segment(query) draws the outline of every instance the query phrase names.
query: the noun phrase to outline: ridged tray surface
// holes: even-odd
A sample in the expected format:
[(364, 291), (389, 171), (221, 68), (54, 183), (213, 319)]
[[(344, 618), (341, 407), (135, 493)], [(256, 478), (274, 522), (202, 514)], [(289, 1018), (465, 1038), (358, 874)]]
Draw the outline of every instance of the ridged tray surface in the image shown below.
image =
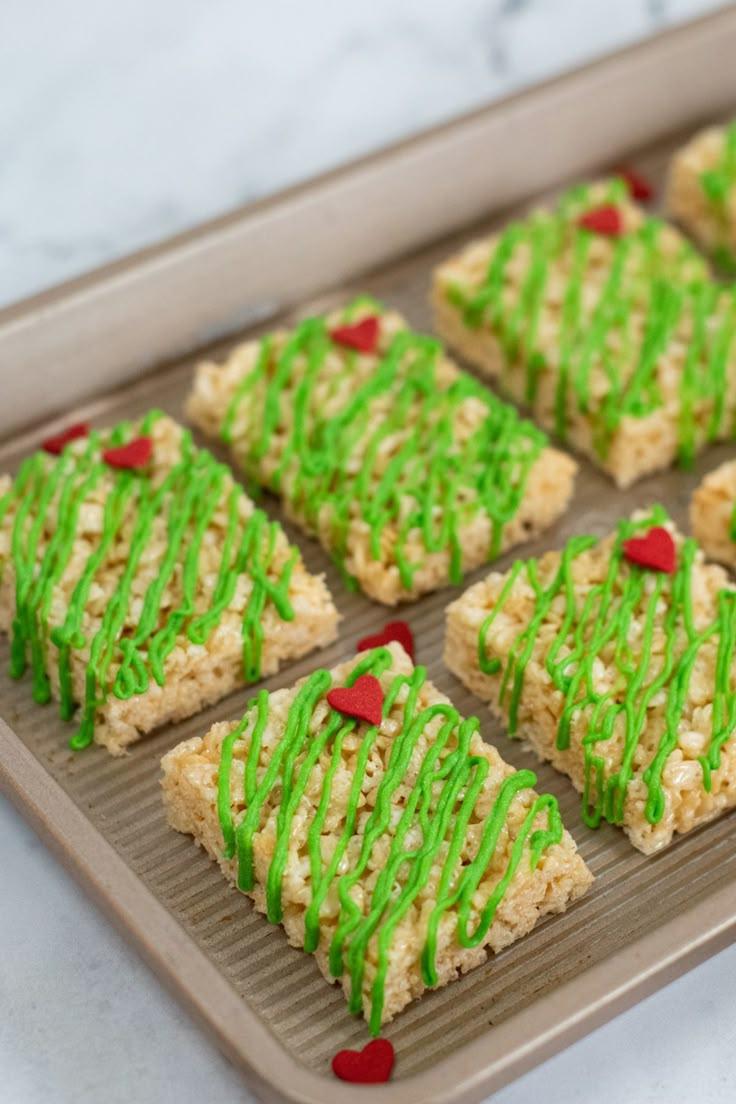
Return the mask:
[[(220, 873), (188, 839), (168, 829), (160, 797), (158, 763), (164, 751), (183, 738), (204, 732), (214, 720), (238, 716), (254, 690), (241, 692), (191, 720), (141, 741), (124, 760), (114, 760), (98, 747), (75, 755), (66, 747), (70, 729), (60, 722), (54, 706), (33, 706), (28, 679), (13, 684), (7, 677), (8, 649), (5, 640), (0, 647), (0, 714), (143, 882), (166, 907), (297, 1061), (324, 1075), (337, 1048), (363, 1045), (369, 1036), (363, 1023), (350, 1017), (340, 990), (327, 986), (310, 956), (289, 947), (283, 934), (254, 911), (249, 900), (228, 887)], [(726, 816), (650, 859), (633, 850), (621, 832), (607, 825), (593, 833), (581, 822), (580, 799), (568, 782), (503, 733), (480, 704), (445, 669), (441, 660), (445, 606), (460, 590), (446, 589), (402, 610), (416, 637), (418, 660), (463, 713), (480, 715), (483, 734), (516, 766), (537, 771), (539, 788), (557, 795), (563, 817), (597, 879), (592, 891), (567, 914), (550, 919), (524, 939), (457, 982), (409, 1007), (384, 1033), (394, 1042), (398, 1058), (394, 1077), (399, 1080), (442, 1059), (463, 1044), (484, 1034), (493, 1053), (493, 1027), (559, 985), (623, 948), (736, 879), (736, 816)], [(544, 539), (523, 549), (525, 555), (560, 546), (571, 533), (609, 531), (617, 518), (654, 501), (661, 501), (686, 529), (689, 494), (703, 474), (735, 451), (732, 445), (708, 450), (691, 473), (676, 471), (646, 480), (627, 492), (616, 490), (610, 481), (582, 460), (573, 508)], [(343, 617), (339, 643), (286, 669), (263, 685), (289, 685), (318, 665), (328, 666), (351, 654), (359, 637), (376, 630), (392, 615), (360, 596), (347, 593), (322, 549), (287, 524), (288, 533), (302, 546), (309, 569), (325, 571)], [(473, 228), (347, 290), (303, 309), (320, 310), (357, 290), (368, 291), (401, 310), (417, 328), (430, 330), (427, 296), (431, 264), (473, 234)], [(70, 421), (88, 412), (100, 426), (157, 405), (180, 419), (192, 369), (190, 360), (173, 366), (121, 392), (70, 413)], [(15, 469), (24, 452), (12, 441), (0, 448), (0, 470)], [(636, 162), (657, 180), (670, 146)], [(272, 516), (281, 516), (275, 501), (266, 497), (263, 504)], [(467, 577), (465, 585), (486, 574), (483, 568)], [(498, 562), (501, 569), (512, 563), (514, 552)], [(482, 228), (503, 223), (509, 213)]]

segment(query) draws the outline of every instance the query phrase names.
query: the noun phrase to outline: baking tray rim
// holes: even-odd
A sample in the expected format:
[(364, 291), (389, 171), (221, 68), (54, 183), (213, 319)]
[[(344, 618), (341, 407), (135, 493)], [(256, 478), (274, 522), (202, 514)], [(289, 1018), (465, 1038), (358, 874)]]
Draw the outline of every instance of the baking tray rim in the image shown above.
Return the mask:
[[(713, 56), (736, 48), (736, 8), (727, 5), (497, 100), (211, 220), (0, 309), (0, 362), (16, 366), (5, 386), (13, 401), (0, 406), (0, 441), (92, 397), (151, 371), (174, 357), (181, 357), (402, 257), (489, 214), (559, 187), (565, 181), (606, 165), (682, 125), (698, 126), (732, 103), (733, 72), (713, 63)], [(309, 255), (309, 266), (294, 263), (291, 237), (300, 233), (300, 256)], [(355, 209), (372, 213), (370, 219), (355, 219)], [(389, 174), (393, 202), (384, 202)], [(459, 182), (456, 167), (459, 158), (464, 168)], [(46, 387), (33, 385), (42, 372)]]
[[(356, 1104), (365, 1100), (365, 1091), (316, 1073), (294, 1059), (180, 925), (6, 723), (0, 717), (0, 787), (155, 970), (246, 1073), (262, 1099), (309, 1104)], [(467, 1043), (428, 1069), (374, 1089), (387, 1104), (436, 1104), (476, 1100), (503, 1085), (727, 945), (736, 933), (732, 883), (674, 916), (663, 925), (563, 983), (493, 1028), (491, 1047), (487, 1034)], [(0, 332), (24, 321), (40, 327), (56, 307), (112, 278), (134, 278), (140, 266), (182, 253), (189, 245), (204, 242), (246, 217), (254, 217), (370, 165), (388, 166), (393, 156), (421, 146), (425, 138), (449, 133), (517, 103), (533, 104), (547, 89), (563, 86), (601, 68), (612, 57), (650, 54), (661, 41), (682, 41), (697, 28), (736, 27), (736, 10), (725, 8), (568, 73), (471, 113), (275, 196), (255, 203), (77, 278), (0, 311)]]
[[(256, 1082), (263, 1101), (289, 1100), (297, 1104), (358, 1104), (365, 1101), (365, 1090), (318, 1074), (296, 1061), (173, 917), (2, 719), (0, 719), (0, 788), (111, 919), (173, 992), (180, 998), (222, 1049)], [(426, 1070), (376, 1088), (385, 1104), (439, 1104), (480, 1100), (730, 944), (736, 932), (733, 885), (729, 884), (577, 975), (493, 1027), (492, 1042), (495, 1059), (488, 1063), (489, 1038), (480, 1035)], [(241, 1028), (248, 1036), (248, 1050), (238, 1041)], [(206, 1002), (196, 995), (208, 991)]]
[(519, 104), (532, 106), (541, 98), (546, 98), (551, 91), (581, 80), (602, 70), (607, 62), (644, 55), (660, 49), (664, 44), (690, 38), (699, 28), (717, 31), (721, 23), (728, 26), (734, 21), (733, 0), (720, 0), (720, 6), (702, 15), (680, 21), (651, 35), (620, 48), (607, 50), (592, 59), (529, 85), (512, 91), (368, 152), (265, 195), (235, 206), (222, 214), (212, 217), (33, 293), (0, 308), (0, 329), (22, 317), (47, 309), (77, 293), (93, 288), (110, 277), (138, 269), (146, 262), (156, 260), (202, 241), (210, 240), (243, 220), (261, 216), (307, 193), (321, 191), (330, 182), (346, 178), (374, 167), (381, 168), (399, 156), (424, 147), (433, 142), (484, 122), (489, 115), (504, 115)]

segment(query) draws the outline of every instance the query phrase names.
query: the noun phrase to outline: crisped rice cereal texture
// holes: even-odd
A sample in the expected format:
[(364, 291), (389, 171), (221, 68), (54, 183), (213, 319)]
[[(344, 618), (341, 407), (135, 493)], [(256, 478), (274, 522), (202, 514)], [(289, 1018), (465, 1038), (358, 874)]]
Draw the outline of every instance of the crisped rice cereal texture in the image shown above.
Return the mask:
[[(359, 390), (369, 385), (389, 359), (393, 339), (403, 332), (430, 348), (434, 343), (411, 333), (399, 315), (368, 299), (349, 306), (350, 321), (378, 314), (380, 331), (377, 354), (358, 353), (334, 343), (321, 360), (306, 399), (302, 391), (310, 360), (302, 351), (292, 357), (278, 400), (266, 393), (262, 377), (248, 393), (239, 392), (258, 365), (265, 346), (259, 340), (237, 345), (223, 363), (204, 362), (198, 366), (187, 406), (189, 416), (208, 436), (226, 438), (240, 467), (258, 483), (279, 494), (289, 515), (320, 542), (370, 597), (389, 606), (434, 590), (521, 542), (534, 538), (558, 519), (571, 498), (577, 465), (571, 458), (533, 435), (539, 432), (479, 386), (454, 409), (449, 441), (437, 420), (448, 416), (441, 402), (434, 408), (431, 425), (422, 422), (422, 382), (402, 383), (418, 350), (411, 348), (404, 354), (395, 383), (364, 401), (368, 414), (345, 463), (336, 464), (316, 440), (328, 437), (336, 426), (342, 436), (360, 422), (360, 408), (347, 430), (342, 417)], [(504, 436), (511, 430), (517, 440), (507, 461), (501, 462), (493, 489), (481, 489), (499, 443), (488, 440), (483, 460), (469, 479), (447, 487), (442, 483), (452, 459), (467, 449), (467, 441), (483, 432), (489, 416), (487, 403), (504, 412)], [(426, 372), (434, 371), (434, 395), (440, 397), (468, 378), (442, 353), (429, 356)], [(434, 536), (428, 541), (422, 526), (405, 522), (432, 479), (441, 487), (430, 510)], [(292, 333), (281, 331), (270, 335), (268, 381), (285, 362)], [(385, 490), (385, 511), (376, 548), (360, 495), (373, 507)], [(341, 480), (348, 500), (347, 518), (339, 521), (331, 485)], [(315, 466), (320, 468), (320, 489), (315, 502), (304, 489)], [(443, 531), (450, 513), (457, 516), (455, 546)], [(396, 468), (396, 456), (415, 438), (416, 452)], [(347, 310), (327, 315), (327, 329), (345, 324)], [(398, 408), (404, 411), (390, 431), (383, 431)], [(396, 497), (390, 490), (393, 479), (406, 489)], [(518, 485), (521, 492), (518, 505), (507, 508)], [(400, 558), (411, 567), (408, 576), (401, 574)], [(268, 434), (262, 438), (264, 423), (273, 415)], [(499, 512), (497, 525), (484, 503)], [(419, 480), (411, 474), (419, 463)]]
[[(228, 526), (230, 496), (237, 496), (237, 532), (242, 532), (256, 507), (237, 486), (225, 465), (219, 465), (219, 496), (203, 533), (197, 561), (193, 608), (184, 618), (176, 614), (182, 603), (184, 562), (206, 503), (201, 504), (187, 523), (150, 632), (137, 651), (148, 676), (146, 690), (123, 699), (112, 688), (121, 662), (120, 642), (136, 633), (149, 589), (158, 577), (173, 539), (168, 530), (173, 494), (165, 497), (153, 520), (151, 531), (134, 574), (129, 599), (102, 684), (97, 686), (98, 703), (94, 717), (94, 739), (115, 755), (157, 726), (188, 717), (240, 687), (244, 681), (244, 617), (256, 584), (255, 576), (240, 568), (232, 595), (205, 640), (193, 644), (186, 632), (193, 618), (208, 612), (217, 598), (218, 577)], [(285, 621), (267, 594), (253, 631), (261, 638), (259, 670), (263, 676), (276, 672), (283, 663), (332, 642), (337, 634), (338, 614), (322, 577), (311, 575), (281, 529), (264, 517), (261, 544), (263, 558), (271, 535), (274, 547), (265, 569), (265, 585), (277, 586), (287, 561), (294, 559), (286, 595), (294, 616)], [(74, 591), (91, 556), (100, 548), (105, 506), (122, 475), (107, 467), (90, 490), (79, 496), (79, 512), (67, 563), (54, 582), (46, 623), (44, 665), (52, 696), (59, 698), (59, 651), (50, 634), (65, 622)], [(132, 535), (139, 512), (139, 497), (131, 495), (113, 539), (95, 572), (81, 621), (83, 643), (70, 651), (73, 702), (84, 702), (91, 647), (130, 558)], [(12, 534), (29, 534), (31, 525), (40, 525), (33, 560), (22, 554), (23, 570), (37, 579), (41, 562), (61, 523), (58, 490), (45, 507), (44, 517), (33, 514), (18, 522), (19, 497), (12, 497), (0, 523), (0, 630), (13, 635), (18, 593)], [(152, 422), (153, 458), (144, 478), (154, 487), (160, 485), (181, 457), (182, 433), (189, 434), (165, 415)], [(167, 626), (174, 629), (174, 646), (164, 664), (162, 686), (151, 676), (148, 653), (153, 636)], [(39, 453), (40, 477), (46, 482), (60, 462), (74, 467), (87, 446), (86, 439), (72, 443), (61, 458)], [(0, 498), (14, 487), (12, 479), (0, 476)], [(129, 440), (140, 431), (140, 423), (129, 428)], [(32, 617), (41, 625), (37, 602)], [(184, 487), (176, 492), (181, 507)], [(81, 487), (82, 474), (72, 476)]]
[[(527, 836), (522, 857), (483, 942), (475, 948), (462, 947), (456, 936), (456, 912), (451, 908), (440, 922), (436, 963), (440, 987), (530, 931), (542, 916), (563, 911), (591, 885), (592, 877), (566, 830), (560, 841), (547, 847), (532, 870)], [(176, 830), (191, 834), (234, 884), (237, 880), (236, 860), (223, 857), (224, 840), (218, 813), (218, 780), (223, 742), (237, 722), (216, 723), (204, 737), (186, 740), (163, 758), (163, 794), (169, 822)], [(292, 946), (304, 946), (305, 912), (312, 895), (311, 869), (307, 849), (307, 832), (324, 789), (332, 751), (331, 743), (318, 757), (293, 817), (282, 881), (283, 927)], [(435, 861), (424, 888), (402, 918), (390, 944), (382, 1022), (387, 1022), (426, 989), (419, 963), (442, 866)], [(360, 789), (358, 815), (339, 869), (342, 875), (353, 869), (382, 778), (403, 726), (406, 687), (383, 720), (371, 751)], [(419, 766), (435, 740), (439, 719), (433, 719), (422, 730), (401, 783), (391, 796), (390, 824), (374, 845), (366, 868), (351, 893), (364, 915), (370, 906), (370, 897), (385, 862), (396, 824), (411, 794)], [(323, 871), (345, 827), (347, 796), (353, 782), (357, 757), (368, 727), (362, 720), (345, 738), (331, 784), (329, 802), (320, 838)], [(489, 769), (468, 826), (461, 858), (465, 865), (475, 855), (485, 819), (504, 780), (516, 772), (475, 732), (469, 752), (488, 761)], [(520, 827), (537, 795), (526, 787), (517, 791), (495, 850), (473, 898), (473, 921), (507, 866)], [(254, 843), (255, 886), (250, 894), (258, 911), (267, 912), (265, 887), (274, 850), (282, 789), (277, 784), (262, 809)], [(304, 679), (293, 688), (271, 693), (258, 761), (259, 783), (283, 740), (288, 714)], [(349, 997), (350, 975), (331, 977), (328, 950), (338, 924), (339, 908), (336, 878), (320, 911), (320, 940), (314, 956), (327, 981), (338, 980)], [(235, 741), (230, 778), (230, 807), (234, 826), (245, 816), (244, 771), (253, 727), (251, 723)], [(370, 1016), (372, 981), (376, 974), (378, 930), (367, 945), (362, 993), (364, 1015)], [(414, 669), (399, 644), (390, 645), (391, 666), (379, 677), (385, 692), (398, 675), (412, 676)], [(323, 697), (313, 710), (309, 737), (314, 740), (327, 724), (331, 711)], [(424, 681), (413, 715), (435, 703), (450, 704), (428, 681)], [(333, 685), (342, 685), (363, 654), (331, 671)], [(421, 844), (422, 830), (415, 820), (405, 846)], [(541, 809), (534, 820), (534, 828), (546, 828), (547, 814)], [(408, 874), (409, 864), (403, 864), (396, 878), (403, 884)], [(305, 755), (301, 752), (293, 765), (295, 777)], [(442, 756), (456, 745), (450, 740)]]
[[(570, 190), (555, 209), (538, 209), (500, 232), (472, 242), (435, 268), (431, 300), (435, 329), (451, 349), (497, 383), (504, 393), (530, 409), (538, 424), (587, 457), (625, 488), (648, 474), (690, 459), (708, 440), (730, 436), (736, 404), (735, 296), (712, 283), (707, 264), (676, 229), (647, 215), (626, 197), (620, 180)], [(577, 221), (588, 211), (611, 205), (620, 213), (622, 236), (589, 233)]]
[[(727, 169), (729, 142), (732, 150), (730, 158), (733, 162), (733, 152), (736, 148), (736, 130), (732, 127), (711, 126), (699, 132), (683, 147), (675, 153), (670, 166), (666, 198), (667, 210), (717, 263), (724, 264), (732, 273), (736, 268), (736, 162)], [(716, 189), (714, 194), (709, 192), (709, 177)], [(723, 166), (727, 170), (719, 180)]]
[[(620, 823), (633, 845), (647, 855), (669, 845), (676, 833), (685, 833), (736, 805), (736, 742), (731, 734), (720, 749), (719, 766), (710, 772), (710, 790), (706, 789), (700, 757), (707, 754), (711, 737), (721, 633), (710, 636), (699, 649), (685, 697), (677, 715), (674, 745), (666, 758), (661, 778), (664, 805), (661, 819), (653, 824), (645, 813), (650, 791), (644, 778), (663, 737), (668, 694), (674, 688), (670, 677), (647, 702), (633, 760)], [(591, 735), (592, 712), (590, 704), (572, 711), (569, 746), (560, 746), (559, 737), (566, 697), (550, 673), (549, 664), (559, 664), (579, 646), (585, 655), (590, 641), (590, 621), (581, 617), (584, 604), (604, 582), (617, 537), (615, 533), (573, 558), (568, 581), (575, 615), (565, 622), (568, 605), (564, 588), (559, 591), (532, 634), (520, 694), (514, 735), (527, 740), (539, 757), (570, 777), (577, 790), (584, 793), (586, 782), (585, 740)], [(495, 572), (473, 586), (447, 608), (445, 663), (470, 690), (489, 704), (492, 713), (508, 726), (515, 664), (530, 639), (519, 640), (532, 623), (537, 607), (537, 594), (525, 569), (511, 582), (510, 575)], [(616, 638), (610, 638), (595, 653), (591, 675), (597, 695), (609, 694), (608, 703), (623, 703), (633, 680), (644, 679), (631, 699), (639, 709), (648, 686), (663, 672), (665, 648), (674, 635), (665, 624), (671, 607), (667, 586), (656, 603), (650, 666), (642, 662), (641, 644), (651, 597), (659, 572), (647, 571), (641, 600), (634, 606), (619, 658), (629, 672), (623, 675), (616, 661)], [(734, 596), (723, 568), (707, 562), (700, 550), (694, 552), (690, 587), (694, 632), (701, 632), (715, 620), (723, 595)], [(621, 771), (625, 729), (622, 711), (609, 738), (596, 740), (591, 750), (601, 759), (606, 780), (612, 780)], [(561, 552), (548, 552), (537, 561), (537, 587), (548, 588), (561, 568)], [(633, 567), (622, 560), (614, 591), (614, 610)], [(675, 655), (682, 655), (686, 645), (682, 617), (678, 614), (674, 631)], [(730, 653), (725, 659), (730, 688), (736, 684), (736, 660)], [(670, 520), (662, 522), (674, 537), (681, 560), (684, 540)], [(491, 614), (494, 618), (483, 637), (482, 628)], [(578, 666), (574, 662), (565, 673), (572, 678)], [(733, 612), (727, 616), (727, 628), (734, 629)], [(590, 779), (592, 795), (597, 790), (594, 771)], [(488, 673), (489, 662), (496, 660), (498, 670)], [(486, 671), (481, 666), (479, 651), (484, 654)]]
[(690, 518), (693, 534), (707, 555), (711, 558), (732, 568), (736, 568), (736, 541), (734, 537), (734, 514), (736, 507), (736, 461), (728, 461), (707, 474), (691, 496)]

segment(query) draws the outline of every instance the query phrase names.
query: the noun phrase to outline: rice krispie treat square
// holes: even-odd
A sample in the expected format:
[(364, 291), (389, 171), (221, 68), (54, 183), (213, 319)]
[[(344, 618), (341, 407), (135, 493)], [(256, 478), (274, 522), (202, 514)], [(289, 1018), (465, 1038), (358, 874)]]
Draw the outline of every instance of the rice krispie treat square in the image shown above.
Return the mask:
[(729, 461), (707, 474), (691, 496), (690, 519), (693, 535), (708, 556), (736, 570), (736, 461)]
[(711, 281), (705, 261), (677, 231), (631, 203), (623, 179), (568, 190), (554, 210), (539, 209), (488, 238), (474, 242), (436, 268), (432, 296), (435, 327), (446, 342), (517, 401), (530, 407), (537, 422), (599, 465), (622, 487), (677, 460), (687, 466), (705, 442), (733, 434), (736, 405), (736, 293)]
[(207, 434), (224, 440), (247, 475), (282, 498), (288, 514), (321, 542), (341, 568), (347, 583), (386, 605), (413, 598), (448, 582), (460, 583), (463, 573), (499, 555), (506, 548), (540, 533), (560, 516), (571, 497), (576, 466), (566, 455), (547, 447), (546, 436), (448, 360), (437, 340), (412, 332), (400, 316), (365, 297), (326, 317), (307, 318), (291, 332), (280, 332), (238, 346), (223, 364), (203, 363), (198, 368), (188, 406), (189, 415)]
[(158, 725), (187, 717), (239, 687), (276, 671), (282, 662), (325, 645), (336, 638), (338, 615), (323, 579), (307, 573), (297, 548), (289, 544), (280, 526), (255, 507), (228, 470), (207, 451), (193, 447), (191, 433), (155, 410), (135, 424), (122, 423), (107, 433), (78, 428), (51, 441), (23, 463), (16, 478), (0, 477), (0, 629), (11, 636), (11, 676), (20, 678), (30, 662), (35, 701), (60, 700), (62, 718), (79, 724), (71, 747), (80, 748), (95, 740), (115, 754)]
[(291, 689), (259, 693), (239, 721), (215, 724), (204, 737), (186, 740), (162, 759), (164, 800), (171, 826), (192, 836), (271, 922), (283, 924), (290, 943), (313, 954), (326, 979), (342, 984), (351, 1012), (365, 1015), (373, 1034), (426, 989), (442, 986), (530, 931), (542, 916), (563, 911), (592, 883), (591, 875), (562, 824), (555, 798), (534, 792), (535, 777), (531, 770), (515, 771), (481, 738), (477, 718), (463, 719), (396, 643), (364, 653), (330, 671), (318, 670)]
[(675, 154), (670, 166), (666, 200), (667, 209), (713, 258), (720, 268), (731, 275), (736, 274), (736, 121), (727, 126), (712, 126), (696, 134), (689, 143)]
[(648, 854), (669, 844), (675, 833), (685, 833), (736, 804), (736, 653), (736, 594), (722, 568), (706, 562), (695, 541), (681, 537), (661, 506), (619, 523), (616, 533), (604, 538), (573, 536), (563, 551), (516, 563), (507, 574), (493, 573), (448, 607), (445, 660), (449, 668), (508, 725), (510, 735), (527, 739), (538, 755), (569, 776), (583, 796), (583, 818), (593, 828), (603, 819), (622, 826), (636, 848)]

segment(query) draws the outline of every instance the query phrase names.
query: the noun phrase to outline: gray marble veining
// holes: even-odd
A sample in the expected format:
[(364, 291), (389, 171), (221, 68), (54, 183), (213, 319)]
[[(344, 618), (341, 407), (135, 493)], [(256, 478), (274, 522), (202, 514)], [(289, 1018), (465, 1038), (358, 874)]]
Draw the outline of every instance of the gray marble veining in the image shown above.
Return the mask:
[(715, 0), (433, 0), (372, 0), (368, 5), (335, 0), (276, 0), (259, 4), (246, 0), (133, 0), (117, 5), (89, 0), (36, 0), (12, 5), (6, 0), (0, 10), (0, 302), (9, 302), (386, 143), (646, 35), (663, 26), (718, 6)]
[[(0, 304), (16, 299), (254, 198), (718, 4), (710, 0), (378, 0), (362, 5), (343, 0), (255, 4), (246, 0), (133, 0), (117, 5), (96, 0), (0, 0)], [(199, 1104), (253, 1101), (235, 1070), (221, 1057), (10, 807), (0, 800), (0, 1104)], [(581, 1103), (594, 1099), (610, 1104), (729, 1104), (734, 1100), (730, 1056), (736, 1046), (736, 948), (731, 948), (499, 1093), (492, 1104)]]

